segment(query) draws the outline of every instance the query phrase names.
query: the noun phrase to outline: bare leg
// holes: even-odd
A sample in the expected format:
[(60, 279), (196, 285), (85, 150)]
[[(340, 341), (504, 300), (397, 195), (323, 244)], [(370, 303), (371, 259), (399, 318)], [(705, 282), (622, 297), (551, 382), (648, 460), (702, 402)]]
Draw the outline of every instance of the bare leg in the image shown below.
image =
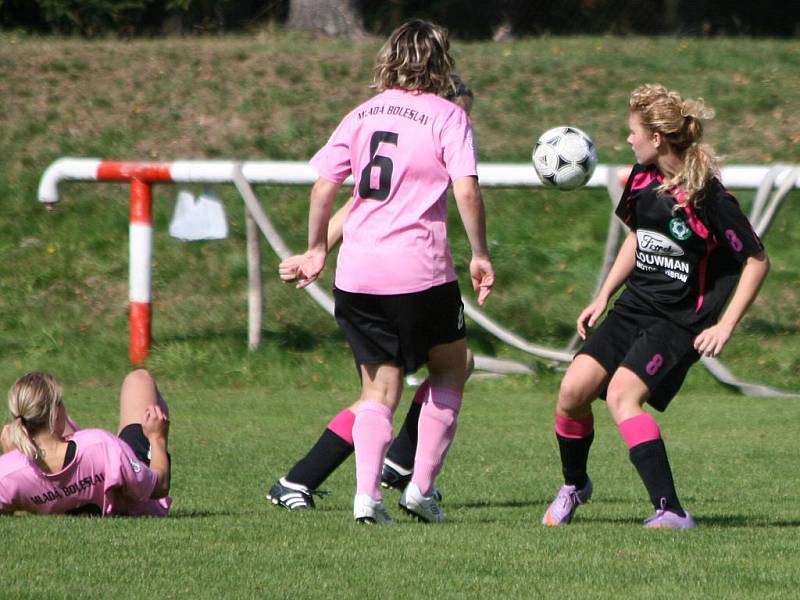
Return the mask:
[(142, 424), (147, 407), (158, 405), (164, 414), (168, 416), (168, 408), (166, 402), (161, 395), (151, 374), (145, 369), (137, 369), (128, 374), (123, 381), (120, 394), (120, 416), (118, 433), (122, 431), (125, 427), (131, 424)]

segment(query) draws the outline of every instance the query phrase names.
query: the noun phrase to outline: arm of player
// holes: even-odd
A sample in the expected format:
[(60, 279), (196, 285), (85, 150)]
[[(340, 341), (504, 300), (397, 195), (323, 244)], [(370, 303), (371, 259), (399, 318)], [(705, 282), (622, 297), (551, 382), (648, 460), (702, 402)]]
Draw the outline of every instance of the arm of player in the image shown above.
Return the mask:
[(637, 244), (636, 232), (631, 231), (625, 239), (612, 266), (597, 295), (593, 300), (580, 314), (577, 320), (577, 331), (582, 339), (586, 339), (588, 328), (593, 327), (605, 311), (610, 299), (623, 284), (632, 271), (635, 265), (635, 256)]
[(155, 499), (167, 496), (170, 489), (170, 473), (167, 447), (168, 443), (169, 421), (167, 416), (157, 404), (146, 408), (142, 425), (144, 433), (150, 443), (150, 469), (157, 474), (157, 482), (150, 497)]
[(757, 296), (762, 285), (769, 271), (770, 265), (766, 250), (747, 258), (743, 267), (736, 290), (722, 315), (717, 323), (701, 332), (695, 339), (694, 344), (695, 349), (701, 354), (713, 357), (718, 356), (748, 309)]
[(453, 189), (457, 205), (472, 251), (472, 258), (470, 264), (470, 272), (473, 288), (478, 293), (477, 302), (482, 305), (490, 294), (495, 282), (495, 277), (488, 249), (486, 238), (485, 210), (481, 191), (476, 177), (469, 176), (460, 178), (453, 182)]
[(324, 267), (325, 260), (327, 253), (327, 235), (329, 218), (332, 205), (340, 184), (331, 181), (320, 177), (312, 188), (309, 213), (308, 248), (297, 270), (298, 288), (304, 288), (316, 280)]
[(337, 245), (343, 239), (343, 226), (345, 221), (354, 202), (353, 196), (350, 196), (345, 204), (340, 207), (330, 220), (328, 224), (327, 237), (327, 246), (329, 251)]
[[(351, 196), (344, 205), (340, 207), (330, 220), (328, 224), (327, 239), (327, 244), (328, 252), (338, 244), (342, 240), (343, 234), (343, 225), (352, 206), (353, 202), (353, 197)], [(282, 281), (287, 282), (296, 280), (298, 271), (305, 258), (304, 254), (289, 257), (281, 262), (279, 266), (279, 275)]]

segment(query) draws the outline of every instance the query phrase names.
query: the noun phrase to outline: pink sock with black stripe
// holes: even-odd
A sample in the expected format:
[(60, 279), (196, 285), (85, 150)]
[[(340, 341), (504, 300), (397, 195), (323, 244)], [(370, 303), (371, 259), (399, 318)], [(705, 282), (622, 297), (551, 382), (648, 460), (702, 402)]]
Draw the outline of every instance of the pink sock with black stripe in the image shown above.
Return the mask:
[(649, 413), (643, 413), (623, 421), (617, 426), (626, 445), (630, 449), (643, 443), (660, 439), (661, 437), (660, 429), (654, 418)]

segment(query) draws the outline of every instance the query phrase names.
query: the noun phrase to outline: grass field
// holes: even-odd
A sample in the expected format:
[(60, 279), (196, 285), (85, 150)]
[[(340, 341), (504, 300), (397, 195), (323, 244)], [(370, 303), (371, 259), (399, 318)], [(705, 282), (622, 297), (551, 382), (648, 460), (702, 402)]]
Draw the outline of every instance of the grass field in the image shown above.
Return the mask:
[[(393, 529), (356, 528), (351, 521), (352, 461), (325, 484), (332, 493), (314, 514), (297, 515), (275, 510), (262, 499), (268, 486), (305, 451), (337, 409), (355, 399), (356, 384), (349, 352), (334, 323), (303, 294), (276, 281), (277, 258), (265, 252), (264, 344), (255, 352), (246, 351), (246, 267), (242, 202), (231, 188), (220, 187), (232, 234), (225, 242), (181, 243), (166, 234), (176, 192), (173, 186), (155, 187), (154, 346), (148, 364), (173, 405), (174, 518), (159, 521), (10, 518), (0, 521), (0, 597), (479, 597), (794, 597), (800, 584), (797, 535), (800, 518), (795, 443), (800, 406), (797, 400), (744, 398), (729, 392), (698, 367), (662, 423), (681, 495), (701, 526), (691, 533), (645, 532), (638, 523), (650, 512), (641, 486), (602, 405), (597, 408), (598, 434), (590, 467), (597, 493), (567, 530), (546, 531), (537, 524), (559, 481), (551, 414), (560, 373), (471, 327), (470, 344), (481, 353), (531, 362), (537, 369), (532, 376), (470, 381), (459, 435), (441, 481), (449, 525), (425, 528), (404, 519)], [(368, 95), (369, 70), (380, 40), (340, 41), (267, 30), (252, 36), (130, 41), (47, 39), (0, 33), (0, 389), (26, 370), (50, 369), (67, 384), (67, 402), (81, 423), (114, 429), (117, 387), (127, 369), (128, 191), (120, 184), (66, 184), (57, 210), (47, 212), (35, 201), (38, 179), (50, 161), (64, 155), (165, 161), (182, 158), (307, 159), (325, 140), (344, 112)], [(624, 138), (626, 94), (638, 83), (657, 80), (709, 101), (718, 114), (707, 135), (730, 163), (800, 162), (800, 45), (790, 40), (575, 37), (453, 44), (458, 70), (477, 92), (474, 118), (482, 161), (528, 162), (532, 143), (545, 128), (567, 121), (591, 133), (606, 164), (632, 160)], [(565, 345), (593, 287), (605, 237), (609, 204), (604, 191), (560, 193), (524, 190), (487, 190), (489, 236), (499, 283), (485, 310), (525, 338), (558, 347)], [(800, 194), (794, 191), (766, 240), (773, 267), (764, 289), (722, 357), (744, 379), (800, 391)], [(256, 189), (266, 209), (291, 246), (303, 248), (308, 189), (263, 186)], [(464, 271), (467, 244), (453, 214), (452, 241), (457, 267)], [(753, 192), (738, 191), (741, 202), (749, 207)]]
[[(681, 396), (661, 421), (683, 503), (697, 515), (699, 529), (684, 532), (644, 531), (639, 522), (652, 511), (622, 443), (603, 406), (597, 406), (597, 436), (590, 463), (596, 494), (568, 529), (551, 530), (538, 525), (544, 508), (561, 482), (552, 427), (552, 381), (533, 391), (516, 383), (491, 380), (469, 384), (458, 437), (440, 481), (448, 525), (422, 526), (399, 514), (396, 492), (386, 492), (387, 504), (398, 519), (396, 527), (362, 528), (352, 523), (353, 462), (349, 460), (324, 486), (332, 495), (320, 500), (315, 513), (295, 514), (270, 506), (263, 497), (269, 484), (316, 439), (333, 407), (350, 401), (350, 394), (315, 390), (257, 388), (166, 392), (173, 408), (172, 447), (176, 503), (168, 520), (50, 518), (20, 517), (0, 521), (4, 542), (0, 547), (4, 597), (100, 597), (439, 598), (490, 597), (793, 598), (800, 583), (797, 553), (800, 483), (796, 476), (794, 439), (800, 403), (689, 391)], [(80, 422), (114, 428), (109, 409), (116, 390), (103, 388), (71, 394), (69, 406)]]

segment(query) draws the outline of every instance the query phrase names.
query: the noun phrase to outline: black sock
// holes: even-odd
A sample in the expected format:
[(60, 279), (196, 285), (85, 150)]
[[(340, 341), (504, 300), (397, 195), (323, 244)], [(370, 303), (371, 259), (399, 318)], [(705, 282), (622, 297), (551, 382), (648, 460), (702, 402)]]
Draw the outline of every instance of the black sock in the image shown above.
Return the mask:
[(594, 438), (594, 431), (587, 436), (582, 438), (570, 438), (564, 437), (556, 433), (562, 464), (562, 471), (566, 485), (574, 485), (579, 490), (584, 488), (588, 482), (587, 465), (589, 451)]
[(350, 456), (354, 450), (353, 445), (348, 442), (332, 431), (326, 428), (318, 440), (305, 457), (296, 463), (287, 474), (285, 478), (290, 482), (304, 485), (311, 490), (314, 490)]
[(660, 438), (636, 445), (630, 449), (630, 459), (636, 468), (646, 488), (652, 503), (656, 509), (666, 508), (682, 517), (685, 513), (678, 499), (663, 439)]
[(412, 402), (402, 426), (387, 452), (387, 458), (404, 469), (413, 470), (414, 460), (416, 451), (418, 436), (418, 423), (422, 405), (415, 402)]

